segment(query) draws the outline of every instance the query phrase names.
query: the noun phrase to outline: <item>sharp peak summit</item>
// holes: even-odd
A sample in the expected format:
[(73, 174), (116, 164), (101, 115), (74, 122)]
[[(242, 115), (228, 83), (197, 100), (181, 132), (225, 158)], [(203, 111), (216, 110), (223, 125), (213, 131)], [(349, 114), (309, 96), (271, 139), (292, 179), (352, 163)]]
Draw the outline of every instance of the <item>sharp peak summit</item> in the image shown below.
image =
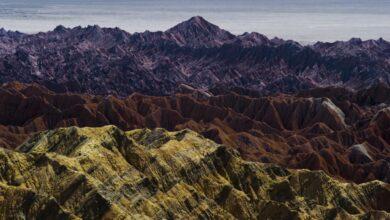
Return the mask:
[(223, 30), (216, 25), (208, 21), (204, 18), (201, 16), (194, 16), (189, 19), (178, 24), (167, 30), (167, 32), (173, 31), (177, 29), (188, 28), (195, 27), (205, 29), (218, 29)]
[(206, 20), (206, 19), (201, 16), (195, 16), (191, 17), (191, 18), (187, 20), (187, 22), (200, 23), (210, 23), (210, 22)]
[(214, 25), (203, 17), (201, 16), (194, 16), (190, 18), (189, 19), (184, 21), (178, 24), (201, 24)]

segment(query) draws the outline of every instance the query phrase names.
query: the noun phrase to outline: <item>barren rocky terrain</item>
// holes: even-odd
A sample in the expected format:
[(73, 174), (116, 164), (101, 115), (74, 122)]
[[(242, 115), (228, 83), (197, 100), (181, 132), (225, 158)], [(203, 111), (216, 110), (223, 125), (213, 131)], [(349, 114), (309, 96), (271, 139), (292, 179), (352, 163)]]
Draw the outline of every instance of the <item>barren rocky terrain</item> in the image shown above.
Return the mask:
[(276, 38), (270, 39), (259, 33), (232, 34), (198, 16), (183, 22), (165, 31), (129, 33), (117, 28), (102, 28), (98, 26), (67, 28), (60, 26), (49, 32), (30, 34), (0, 30), (0, 219), (7, 219), (390, 219), (390, 43), (382, 39), (363, 41), (357, 38), (329, 43), (320, 42), (305, 46), (293, 41)]
[(306, 89), (334, 85), (355, 89), (367, 88), (380, 83), (390, 85), (390, 43), (382, 39), (363, 41), (355, 38), (345, 42), (324, 43), (320, 42), (309, 46), (303, 46), (296, 42), (276, 38), (270, 39), (258, 33), (246, 33), (236, 36), (224, 30), (200, 17), (194, 17), (163, 32), (128, 33), (117, 28), (102, 28), (98, 26), (67, 28), (59, 25), (54, 31), (29, 35), (14, 32), (0, 31), (0, 82), (18, 81), (28, 83), (37, 82), (59, 92), (71, 91), (104, 95), (110, 94), (124, 96), (137, 92), (153, 95), (167, 95), (175, 93), (178, 85), (184, 83), (196, 88), (207, 90), (217, 86), (230, 87), (242, 87), (256, 90), (266, 94), (278, 92), (294, 92)]
[(389, 206), (390, 190), (389, 185), (379, 181), (375, 181), (359, 185), (342, 183), (331, 178), (321, 171), (289, 170), (277, 166), (243, 161), (235, 150), (218, 145), (194, 132), (187, 130), (168, 132), (162, 129), (149, 130), (143, 129), (124, 132), (113, 125), (99, 128), (63, 128), (37, 134), (15, 151), (0, 149), (0, 155), (3, 165), (0, 169), (0, 217), (5, 218), (69, 219), (186, 219), (190, 218), (199, 219), (332, 219), (336, 218), (345, 219), (384, 219), (389, 218)]
[[(306, 168), (314, 170), (323, 170), (328, 174), (357, 182), (364, 182), (377, 179), (390, 182), (390, 131), (390, 108), (377, 105), (389, 103), (388, 96), (375, 96), (370, 94), (388, 94), (386, 88), (375, 88), (357, 93), (332, 88), (308, 91), (293, 95), (280, 95), (260, 97), (250, 97), (232, 92), (221, 95), (206, 96), (200, 92), (187, 90), (172, 96), (148, 96), (136, 93), (124, 98), (88, 95), (56, 93), (38, 85), (11, 83), (0, 87), (0, 105), (4, 106), (0, 112), (1, 136), (1, 146), (7, 148), (15, 148), (35, 132), (61, 127), (76, 126), (100, 126), (113, 124), (125, 130), (140, 128), (155, 128), (160, 127), (170, 130), (192, 129), (217, 142), (238, 150), (245, 159), (270, 163), (276, 163), (289, 168)], [(371, 90), (383, 91), (372, 93)]]

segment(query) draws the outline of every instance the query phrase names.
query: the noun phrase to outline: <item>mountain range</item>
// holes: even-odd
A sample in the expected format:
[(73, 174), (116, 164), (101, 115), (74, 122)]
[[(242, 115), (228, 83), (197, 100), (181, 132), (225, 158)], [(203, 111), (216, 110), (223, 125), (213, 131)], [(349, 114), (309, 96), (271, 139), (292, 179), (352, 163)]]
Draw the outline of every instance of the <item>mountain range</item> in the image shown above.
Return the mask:
[(318, 42), (311, 45), (302, 45), (294, 41), (277, 38), (270, 39), (259, 33), (232, 34), (197, 15), (165, 31), (129, 33), (118, 28), (103, 28), (96, 26), (67, 28), (59, 25), (53, 31), (29, 34), (0, 29), (0, 219), (390, 219), (390, 43), (382, 39), (364, 41), (358, 38), (330, 43)]
[(259, 91), (264, 94), (271, 94), (279, 92), (291, 93), (305, 89), (337, 85), (352, 89), (368, 88), (379, 83), (390, 85), (390, 43), (382, 39), (365, 41), (355, 38), (345, 42), (324, 43), (320, 42), (313, 45), (303, 46), (292, 40), (270, 39), (258, 33), (246, 33), (237, 36), (226, 31), (198, 16), (181, 23), (163, 32), (147, 32), (131, 34), (117, 28), (102, 28), (98, 26), (67, 28), (60, 26), (49, 32), (30, 35), (2, 30), (0, 34), (0, 82), (20, 81), (26, 83), (37, 82), (57, 92), (78, 92), (102, 95), (113, 95), (126, 96), (134, 92), (139, 92), (150, 95), (167, 95), (174, 94), (179, 84), (185, 84), (205, 91), (219, 86), (231, 88), (238, 87)]

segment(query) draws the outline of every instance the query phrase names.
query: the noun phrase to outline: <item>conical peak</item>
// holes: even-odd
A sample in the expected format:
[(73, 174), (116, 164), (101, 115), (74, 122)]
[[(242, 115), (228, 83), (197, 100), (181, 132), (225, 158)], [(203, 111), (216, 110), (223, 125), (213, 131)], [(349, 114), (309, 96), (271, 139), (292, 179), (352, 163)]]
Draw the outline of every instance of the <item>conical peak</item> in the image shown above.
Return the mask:
[(209, 31), (213, 29), (219, 30), (219, 27), (207, 21), (207, 20), (200, 16), (194, 16), (187, 20), (178, 24), (175, 26), (169, 29), (168, 32), (175, 32), (185, 30), (183, 29), (190, 30), (196, 28), (196, 29), (200, 29), (204, 31)]

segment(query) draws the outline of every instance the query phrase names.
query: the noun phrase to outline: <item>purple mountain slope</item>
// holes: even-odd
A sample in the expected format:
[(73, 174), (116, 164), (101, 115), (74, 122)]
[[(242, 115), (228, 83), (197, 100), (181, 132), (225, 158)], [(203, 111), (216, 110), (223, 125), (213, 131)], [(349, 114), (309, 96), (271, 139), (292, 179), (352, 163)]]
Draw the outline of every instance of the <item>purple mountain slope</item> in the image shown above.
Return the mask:
[(163, 32), (147, 32), (131, 34), (117, 28), (102, 28), (95, 26), (68, 28), (61, 26), (50, 32), (29, 35), (0, 30), (0, 82), (20, 81), (28, 83), (36, 82), (58, 92), (70, 91), (97, 94), (114, 94), (125, 96), (134, 92), (141, 92), (146, 94), (165, 95), (174, 93), (181, 83), (205, 90), (219, 86), (250, 89), (260, 93), (293, 92), (332, 85), (355, 89), (368, 88), (379, 83), (389, 86), (390, 82), (390, 43), (382, 39), (365, 41), (354, 39), (344, 42), (324, 43), (320, 42), (310, 46), (303, 46), (296, 42), (279, 39), (270, 39), (258, 33), (246, 33), (236, 36), (208, 22), (203, 17), (194, 17)]

